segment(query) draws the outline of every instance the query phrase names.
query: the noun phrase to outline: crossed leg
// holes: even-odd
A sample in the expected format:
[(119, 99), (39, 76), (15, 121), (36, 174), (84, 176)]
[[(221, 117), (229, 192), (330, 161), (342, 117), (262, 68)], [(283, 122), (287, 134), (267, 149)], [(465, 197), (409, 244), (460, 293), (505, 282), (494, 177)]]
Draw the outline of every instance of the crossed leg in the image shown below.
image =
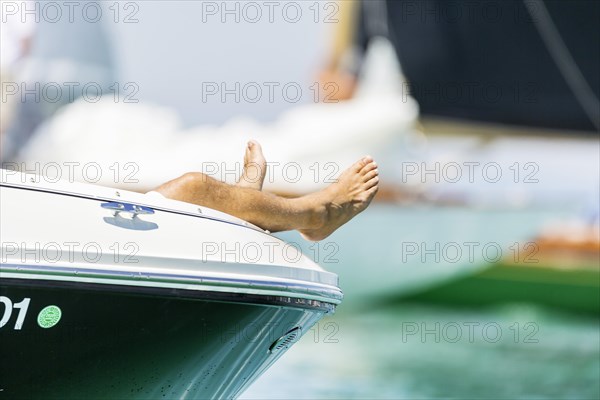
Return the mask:
[[(164, 184), (155, 190), (168, 198), (204, 206), (224, 212), (245, 220), (272, 232), (292, 230), (298, 230), (306, 239), (316, 241), (324, 239), (367, 207), (377, 192), (379, 180), (377, 166), (371, 157), (367, 156), (359, 160), (341, 174), (337, 182), (320, 191), (296, 198), (285, 198), (260, 191), (264, 177), (264, 173), (259, 185), (248, 185), (246, 169), (237, 185), (230, 185), (216, 180), (204, 174), (196, 172), (187, 173), (180, 177)], [(255, 151), (260, 152), (260, 146), (252, 141)], [(252, 151), (249, 143), (249, 149), (252, 157)]]

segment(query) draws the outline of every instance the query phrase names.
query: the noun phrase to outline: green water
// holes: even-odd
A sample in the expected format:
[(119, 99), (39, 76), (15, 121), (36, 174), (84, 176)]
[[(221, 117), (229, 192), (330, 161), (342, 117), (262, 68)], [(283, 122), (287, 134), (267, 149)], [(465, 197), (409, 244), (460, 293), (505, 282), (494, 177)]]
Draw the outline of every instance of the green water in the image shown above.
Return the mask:
[(299, 342), (243, 395), (242, 399), (323, 399), (327, 398), (412, 399), (456, 398), (465, 399), (542, 399), (598, 399), (600, 395), (600, 342), (599, 319), (593, 316), (575, 315), (534, 306), (517, 304), (483, 309), (456, 309), (416, 304), (403, 304), (390, 307), (378, 307), (369, 311), (356, 309), (346, 310), (342, 306), (337, 314), (322, 321)]
[[(480, 257), (470, 262), (420, 262), (420, 258), (403, 260), (400, 254), (403, 242), (424, 243), (431, 249), (435, 243), (466, 242), (497, 243), (506, 249), (511, 243), (531, 240), (548, 219), (554, 218), (560, 213), (550, 210), (480, 210), (461, 208), (374, 206), (326, 240), (336, 248), (335, 262), (328, 262), (323, 256), (329, 248), (321, 242), (319, 265), (338, 274), (346, 297), (336, 315), (324, 319), (243, 394), (242, 399), (431, 399), (446, 398), (471, 399), (600, 399), (600, 319), (593, 315), (579, 315), (528, 304), (515, 304), (468, 309), (410, 303), (382, 306), (376, 298), (389, 297), (390, 293), (399, 295), (413, 288), (425, 288), (427, 282), (441, 282), (452, 276), (481, 268), (484, 263)], [(316, 256), (315, 247), (302, 245), (306, 254)], [(303, 243), (294, 234), (284, 234), (283, 239)]]

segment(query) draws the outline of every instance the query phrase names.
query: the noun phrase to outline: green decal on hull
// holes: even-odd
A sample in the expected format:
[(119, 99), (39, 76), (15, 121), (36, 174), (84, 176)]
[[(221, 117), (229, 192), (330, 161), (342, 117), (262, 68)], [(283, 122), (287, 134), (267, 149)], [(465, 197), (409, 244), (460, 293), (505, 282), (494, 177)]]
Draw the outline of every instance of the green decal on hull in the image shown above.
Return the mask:
[(50, 305), (41, 310), (38, 316), (37, 320), (38, 324), (41, 328), (50, 328), (56, 325), (60, 321), (62, 314), (61, 310), (58, 306)]

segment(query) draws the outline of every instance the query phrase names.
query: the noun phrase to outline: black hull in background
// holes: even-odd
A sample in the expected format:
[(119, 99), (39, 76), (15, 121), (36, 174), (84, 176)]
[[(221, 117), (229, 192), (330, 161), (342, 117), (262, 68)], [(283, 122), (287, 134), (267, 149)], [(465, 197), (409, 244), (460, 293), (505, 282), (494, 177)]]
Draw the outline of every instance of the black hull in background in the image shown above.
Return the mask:
[[(423, 115), (448, 117), (509, 124), (585, 131), (594, 134), (597, 130), (551, 55), (526, 6), (527, 2), (538, 22), (542, 22), (543, 16), (537, 0), (507, 1), (386, 0), (388, 30), (373, 22), (386, 13), (373, 11), (373, 0), (363, 1), (357, 40), (362, 47), (375, 35), (387, 35), (395, 48), (404, 72), (411, 85), (408, 90), (418, 102)], [(542, 3), (596, 100), (588, 105), (593, 107), (600, 95), (600, 5), (597, 0), (551, 1), (546, 0)], [(599, 110), (591, 110), (598, 117)]]
[[(0, 329), (0, 398), (89, 399), (232, 398), (239, 394), (261, 371), (278, 358), (299, 335), (298, 327), (304, 332), (334, 307), (325, 303), (286, 298), (196, 291), (178, 291), (166, 288), (145, 288), (45, 281), (3, 279), (0, 290), (4, 302), (0, 306), (0, 313), (6, 312), (6, 301), (16, 304), (28, 298), (30, 302), (21, 329), (14, 329), (20, 309), (13, 307), (11, 316)], [(60, 308), (60, 320), (56, 323), (56, 313), (38, 323), (40, 312), (51, 304)], [(276, 341), (287, 334), (290, 342)]]

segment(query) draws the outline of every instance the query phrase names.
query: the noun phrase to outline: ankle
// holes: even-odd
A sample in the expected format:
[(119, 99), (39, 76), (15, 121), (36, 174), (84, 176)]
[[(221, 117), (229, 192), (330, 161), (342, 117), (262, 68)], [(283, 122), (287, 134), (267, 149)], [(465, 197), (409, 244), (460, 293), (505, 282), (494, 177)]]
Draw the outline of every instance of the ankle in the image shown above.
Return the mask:
[(316, 197), (311, 200), (309, 208), (310, 209), (309, 216), (309, 221), (310, 229), (321, 229), (327, 223), (329, 212), (329, 208), (327, 202), (325, 202), (320, 198)]
[(304, 216), (302, 226), (300, 229), (308, 230), (319, 229), (323, 227), (327, 220), (327, 215), (328, 213), (326, 205), (316, 196), (313, 193), (296, 199), (298, 208)]

